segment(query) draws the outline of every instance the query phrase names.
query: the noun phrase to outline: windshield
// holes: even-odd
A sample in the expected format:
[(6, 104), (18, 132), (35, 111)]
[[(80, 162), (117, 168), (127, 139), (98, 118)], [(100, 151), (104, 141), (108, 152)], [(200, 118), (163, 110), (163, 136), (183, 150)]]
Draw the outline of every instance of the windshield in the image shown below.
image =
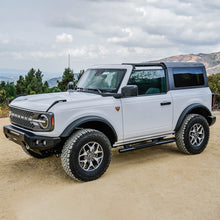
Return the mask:
[(116, 93), (118, 90), (122, 80), (125, 74), (126, 70), (127, 69), (88, 69), (82, 76), (77, 85), (77, 88), (88, 89), (93, 89), (98, 90), (102, 92), (109, 92)]

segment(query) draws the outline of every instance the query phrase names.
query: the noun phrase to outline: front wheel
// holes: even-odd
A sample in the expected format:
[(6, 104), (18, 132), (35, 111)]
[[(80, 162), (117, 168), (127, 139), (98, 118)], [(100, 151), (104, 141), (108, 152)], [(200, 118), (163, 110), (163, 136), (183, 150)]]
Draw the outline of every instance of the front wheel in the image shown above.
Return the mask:
[(189, 154), (198, 154), (202, 152), (206, 147), (208, 143), (209, 137), (209, 126), (207, 121), (203, 116), (196, 114), (190, 114), (188, 115), (187, 115), (180, 128), (176, 133), (176, 142), (177, 146), (181, 152)]
[(71, 177), (78, 180), (85, 181), (89, 181), (94, 180), (100, 177), (105, 172), (108, 167), (111, 160), (111, 145), (109, 139), (102, 133), (96, 130), (92, 129), (84, 129), (76, 131), (71, 137), (70, 135), (69, 139), (65, 143), (62, 151), (61, 158), (62, 165), (66, 173)]

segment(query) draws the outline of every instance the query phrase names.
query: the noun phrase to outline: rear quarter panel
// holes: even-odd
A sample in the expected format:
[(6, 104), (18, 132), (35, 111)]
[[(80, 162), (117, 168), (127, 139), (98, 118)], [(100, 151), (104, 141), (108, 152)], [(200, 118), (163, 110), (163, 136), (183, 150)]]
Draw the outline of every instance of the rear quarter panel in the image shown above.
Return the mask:
[(209, 88), (210, 87), (201, 87), (203, 88), (181, 89), (175, 90), (171, 90), (170, 92), (173, 102), (173, 131), (181, 114), (184, 110), (186, 108), (190, 105), (193, 104), (199, 104), (203, 105), (209, 109), (211, 112), (211, 106), (212, 94)]

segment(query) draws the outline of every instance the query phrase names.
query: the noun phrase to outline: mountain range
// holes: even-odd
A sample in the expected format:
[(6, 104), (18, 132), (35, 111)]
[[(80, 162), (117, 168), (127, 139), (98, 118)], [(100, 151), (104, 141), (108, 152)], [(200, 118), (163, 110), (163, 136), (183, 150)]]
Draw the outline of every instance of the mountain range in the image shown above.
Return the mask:
[(204, 64), (206, 68), (208, 76), (209, 75), (217, 73), (220, 73), (220, 52), (214, 52), (216, 53), (211, 53), (207, 54), (203, 53), (195, 54), (189, 54), (173, 56), (165, 58), (156, 61), (166, 61), (183, 62), (200, 62)]
[(62, 77), (56, 77), (52, 78), (48, 80), (47, 81), (49, 85), (50, 88), (56, 86), (57, 86), (58, 82), (57, 84), (57, 81), (61, 81), (62, 79)]
[[(156, 61), (162, 62), (163, 61), (185, 62), (203, 62), (206, 67), (206, 68), (208, 75), (214, 74), (216, 73), (220, 73), (220, 52), (214, 52), (216, 53), (211, 53), (207, 54), (203, 53), (195, 54), (190, 54), (178, 55), (165, 58)], [(9, 69), (0, 69), (0, 83), (1, 81), (12, 82), (16, 83), (17, 79), (18, 81), (19, 75), (23, 75), (27, 74), (28, 71), (23, 70)], [(52, 87), (57, 85), (57, 80), (61, 80), (61, 76), (57, 74), (53, 73), (43, 73), (44, 75), (44, 80), (48, 81), (50, 87)], [(77, 79), (79, 74), (75, 74), (75, 78)]]

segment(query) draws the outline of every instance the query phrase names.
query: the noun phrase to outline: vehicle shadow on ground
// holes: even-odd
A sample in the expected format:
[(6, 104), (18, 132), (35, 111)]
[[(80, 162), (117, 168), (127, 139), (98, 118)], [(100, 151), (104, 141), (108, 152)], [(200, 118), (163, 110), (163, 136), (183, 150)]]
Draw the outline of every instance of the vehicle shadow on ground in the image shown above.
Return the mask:
[[(26, 182), (33, 182), (37, 181), (38, 182), (42, 181), (46, 184), (56, 184), (57, 180), (59, 182), (61, 181), (67, 183), (79, 183), (66, 175), (62, 167), (60, 158), (57, 158), (54, 156), (42, 159), (31, 158), (26, 157), (14, 161), (14, 160), (7, 164), (5, 168), (10, 170), (6, 172), (14, 176), (15, 173), (18, 178), (18, 182), (20, 178), (30, 179)], [(150, 164), (157, 160), (159, 164), (162, 160), (162, 162), (168, 158), (174, 158), (174, 156), (183, 156), (178, 150), (175, 144), (164, 144), (164, 145), (141, 149), (124, 153), (119, 153), (117, 149), (113, 149), (112, 160), (109, 168), (113, 173), (115, 169), (119, 168), (128, 167), (128, 168), (134, 165), (146, 164)], [(123, 172), (123, 169), (120, 170)]]

